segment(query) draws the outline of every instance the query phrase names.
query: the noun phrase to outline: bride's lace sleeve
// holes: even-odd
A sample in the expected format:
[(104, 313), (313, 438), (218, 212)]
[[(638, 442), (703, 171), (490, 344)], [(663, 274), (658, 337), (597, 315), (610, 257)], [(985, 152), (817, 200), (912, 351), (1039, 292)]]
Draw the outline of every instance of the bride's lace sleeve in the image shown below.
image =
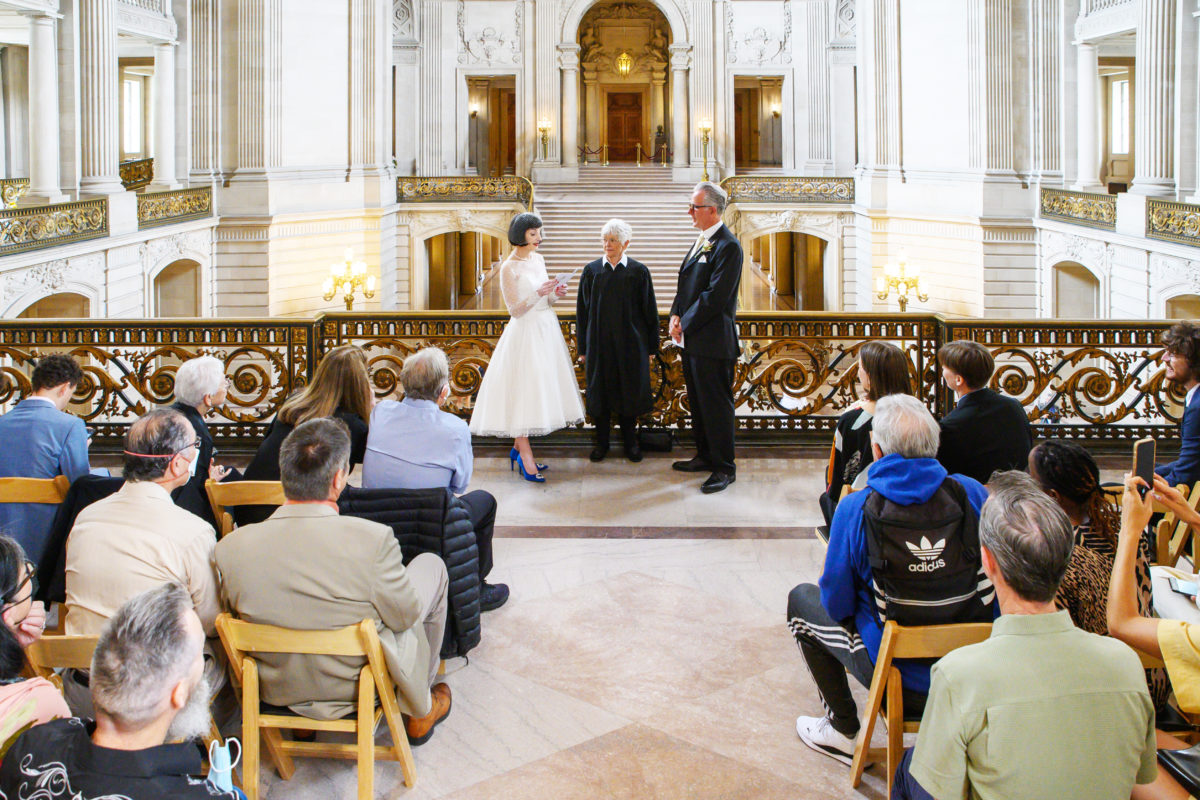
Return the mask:
[(514, 318), (521, 317), (534, 307), (540, 298), (535, 290), (522, 295), (519, 269), (511, 260), (501, 267), (501, 289), (503, 298), (510, 314)]

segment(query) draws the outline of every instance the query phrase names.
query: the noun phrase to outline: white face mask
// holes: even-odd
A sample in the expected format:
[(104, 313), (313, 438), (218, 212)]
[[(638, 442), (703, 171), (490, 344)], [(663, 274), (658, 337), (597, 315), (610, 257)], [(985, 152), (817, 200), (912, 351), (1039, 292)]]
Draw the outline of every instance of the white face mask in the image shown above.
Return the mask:
[(189, 477), (195, 477), (199, 455), (199, 451), (196, 449), (194, 456), (188, 463), (188, 471)]

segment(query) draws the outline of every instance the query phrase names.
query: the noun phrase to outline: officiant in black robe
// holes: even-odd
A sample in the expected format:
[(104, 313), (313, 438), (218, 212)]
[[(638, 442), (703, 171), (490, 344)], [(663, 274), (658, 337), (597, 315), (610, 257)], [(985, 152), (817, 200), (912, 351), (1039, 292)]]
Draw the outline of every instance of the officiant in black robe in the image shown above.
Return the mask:
[(601, 461), (608, 453), (612, 415), (617, 417), (621, 428), (625, 455), (631, 461), (640, 461), (642, 456), (637, 437), (637, 417), (652, 410), (653, 402), (650, 384), (649, 358), (659, 351), (659, 318), (651, 276), (645, 265), (624, 255), (632, 236), (631, 226), (615, 218), (602, 228), (605, 256), (590, 263), (583, 269), (577, 299), (577, 324), (578, 354), (584, 362), (586, 378), (586, 408), (596, 427), (595, 446), (590, 455), (592, 461)]

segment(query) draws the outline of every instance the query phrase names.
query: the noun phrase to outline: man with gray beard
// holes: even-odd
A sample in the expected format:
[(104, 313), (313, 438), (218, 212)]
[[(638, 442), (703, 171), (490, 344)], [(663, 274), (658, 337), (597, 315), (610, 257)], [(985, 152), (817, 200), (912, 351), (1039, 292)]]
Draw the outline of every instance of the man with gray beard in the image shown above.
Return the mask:
[(177, 584), (166, 584), (133, 597), (119, 609), (102, 632), (91, 664), (90, 685), (96, 720), (65, 719), (32, 728), (16, 739), (0, 767), (0, 798), (44, 797), (83, 800), (120, 797), (128, 800), (214, 798), (239, 799), (241, 793), (219, 791), (203, 779), (200, 752), (193, 742), (208, 730), (210, 689), (204, 675), (204, 632), (187, 590)]

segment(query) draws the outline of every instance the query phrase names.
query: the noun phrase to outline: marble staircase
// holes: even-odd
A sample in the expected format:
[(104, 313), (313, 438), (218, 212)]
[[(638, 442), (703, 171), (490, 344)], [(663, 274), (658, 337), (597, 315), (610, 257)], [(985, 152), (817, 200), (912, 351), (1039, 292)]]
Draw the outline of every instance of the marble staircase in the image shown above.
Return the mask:
[[(646, 264), (652, 274), (658, 306), (664, 310), (669, 307), (675, 292), (679, 265), (698, 235), (687, 213), (691, 184), (673, 182), (670, 169), (648, 164), (641, 166), (613, 164), (607, 167), (592, 165), (580, 167), (579, 183), (564, 184), (540, 183), (535, 186), (535, 208), (544, 220), (544, 242), (540, 250), (551, 276), (573, 271), (602, 255), (600, 231), (606, 221), (615, 216), (623, 219), (633, 227), (633, 240), (627, 255)], [(559, 301), (560, 307), (574, 306), (579, 279), (577, 274), (571, 280), (567, 297)]]

